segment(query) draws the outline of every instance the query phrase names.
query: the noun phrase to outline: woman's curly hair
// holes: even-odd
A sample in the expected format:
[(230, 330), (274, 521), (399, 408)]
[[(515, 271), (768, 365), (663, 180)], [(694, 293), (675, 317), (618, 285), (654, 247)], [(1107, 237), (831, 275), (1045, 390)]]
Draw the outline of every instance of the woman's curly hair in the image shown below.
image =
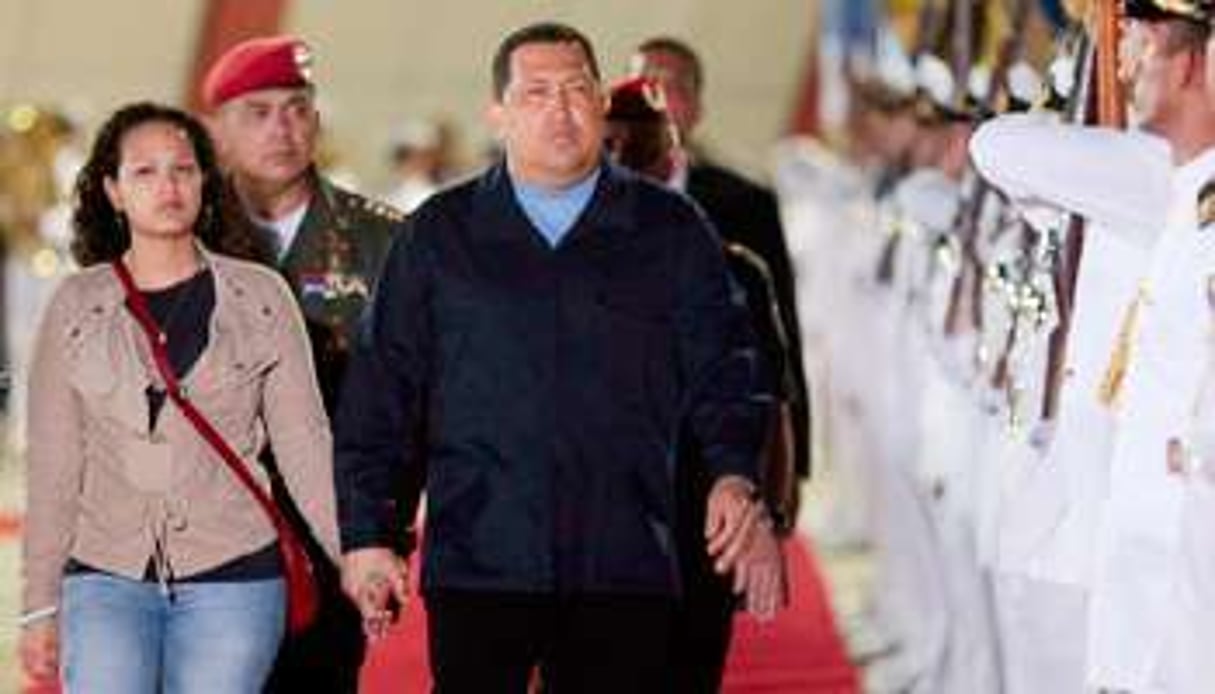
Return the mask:
[(193, 233), (208, 249), (218, 253), (265, 262), (265, 251), (219, 168), (213, 143), (202, 124), (192, 116), (177, 108), (150, 102), (138, 102), (119, 108), (102, 126), (86, 162), (76, 180), (74, 197), (72, 255), (82, 267), (118, 259), (130, 246), (130, 232), (122, 216), (111, 204), (104, 187), (105, 179), (116, 179), (121, 157), (122, 142), (127, 133), (139, 126), (150, 123), (165, 123), (179, 128), (187, 135), (203, 177), (200, 212)]

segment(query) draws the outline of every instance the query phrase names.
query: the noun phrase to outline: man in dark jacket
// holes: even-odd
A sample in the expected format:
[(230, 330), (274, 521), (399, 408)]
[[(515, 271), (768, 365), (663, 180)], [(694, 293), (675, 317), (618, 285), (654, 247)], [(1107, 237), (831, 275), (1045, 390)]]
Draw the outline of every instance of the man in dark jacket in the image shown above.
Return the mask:
[[(395, 230), (403, 224), (403, 214), (334, 185), (317, 172), (314, 164), (319, 126), (310, 71), (309, 46), (294, 36), (254, 38), (236, 45), (217, 60), (204, 81), (203, 100), (211, 115), (209, 120), (234, 189), (266, 248), (267, 261), (280, 269), (299, 300), (311, 340), (318, 377), (328, 412), (334, 412), (357, 320), (373, 290), (374, 281)], [(284, 645), (267, 690), (272, 691), (356, 692), (365, 645), (359, 615), (341, 593), (339, 575), (313, 541), (311, 549), (324, 597), (318, 625)], [(299, 517), (280, 483), (276, 485), (276, 497), (291, 516)], [(403, 515), (410, 516), (416, 501), (402, 503)], [(420, 477), (406, 496), (416, 500)], [(411, 536), (402, 531), (396, 541), (404, 543)], [(273, 469), (272, 450), (264, 457)]]
[(681, 197), (603, 161), (604, 99), (591, 43), (564, 25), (538, 23), (506, 37), (494, 58), (494, 99), (489, 112), (503, 145), (505, 158), (479, 178), (435, 195), (414, 214), (406, 235), (396, 238), (350, 366), (335, 433), (344, 583), (374, 634), (406, 594), (405, 563), (388, 545), (397, 530), (392, 512), (403, 435), (422, 422), (427, 433), (424, 451), (406, 457), (405, 467), (426, 465), (428, 507), (422, 578), (429, 623), (431, 665), (438, 692), (524, 692), (532, 668), (539, 664), (547, 689), (556, 692), (666, 692), (669, 628), (680, 582), (674, 539), (674, 457), (678, 432), (688, 430), (712, 479), (703, 536), (725, 572), (733, 568), (757, 522), (756, 465), (774, 405), (744, 309), (729, 280), (719, 243), (696, 209)]
[[(670, 37), (655, 37), (640, 43), (633, 57), (631, 68), (634, 73), (652, 78), (662, 86), (667, 111), (679, 134), (679, 141), (689, 155), (686, 173), (673, 183), (700, 204), (720, 235), (728, 242), (739, 244), (757, 254), (767, 266), (772, 276), (784, 334), (796, 359), (788, 364), (792, 379), (790, 397), (794, 442), (794, 466), (800, 479), (808, 477), (810, 472), (809, 404), (805, 372), (801, 357), (801, 341), (795, 293), (794, 275), (775, 197), (770, 191), (711, 161), (697, 145), (694, 134), (703, 117), (704, 68), (698, 55), (686, 42)], [(775, 510), (790, 515), (796, 515), (795, 507)]]

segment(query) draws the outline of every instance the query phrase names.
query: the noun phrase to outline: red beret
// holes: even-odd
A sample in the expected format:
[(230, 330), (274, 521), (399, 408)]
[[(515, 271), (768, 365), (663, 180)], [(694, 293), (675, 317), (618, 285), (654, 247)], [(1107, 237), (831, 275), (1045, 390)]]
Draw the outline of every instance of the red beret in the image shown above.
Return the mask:
[(611, 87), (609, 94), (609, 107), (607, 115), (608, 120), (643, 122), (660, 122), (665, 120), (667, 111), (664, 93), (661, 86), (652, 78), (641, 76), (622, 80)]
[(205, 77), (202, 88), (203, 104), (208, 109), (214, 109), (231, 99), (251, 91), (272, 88), (291, 88), (311, 85), (310, 73), (311, 53), (307, 44), (300, 38), (289, 36), (275, 36), (250, 39), (236, 45), (223, 54), (212, 66)]

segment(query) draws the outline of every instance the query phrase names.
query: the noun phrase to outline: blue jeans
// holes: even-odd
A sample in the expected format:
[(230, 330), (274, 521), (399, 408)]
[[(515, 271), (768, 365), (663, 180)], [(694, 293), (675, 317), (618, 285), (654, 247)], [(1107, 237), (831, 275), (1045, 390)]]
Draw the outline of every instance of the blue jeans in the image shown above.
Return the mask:
[(64, 581), (60, 622), (62, 676), (66, 694), (239, 694), (260, 692), (274, 662), (285, 628), (285, 585), (281, 579), (241, 582), (175, 583), (173, 600), (166, 599), (157, 584), (97, 573), (69, 575)]

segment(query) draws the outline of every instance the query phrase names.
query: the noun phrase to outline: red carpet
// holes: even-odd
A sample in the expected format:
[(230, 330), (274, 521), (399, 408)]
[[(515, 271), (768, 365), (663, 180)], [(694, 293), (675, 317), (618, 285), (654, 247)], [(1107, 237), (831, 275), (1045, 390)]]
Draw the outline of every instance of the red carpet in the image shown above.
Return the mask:
[(727, 694), (856, 694), (860, 691), (858, 675), (848, 659), (835, 625), (822, 576), (812, 552), (810, 539), (802, 534), (786, 544), (791, 584), (791, 604), (773, 622), (762, 624), (742, 614), (736, 619), (734, 637), (728, 660), (723, 692)]
[[(836, 630), (822, 579), (806, 538), (801, 536), (787, 545), (791, 574), (792, 604), (773, 622), (762, 625), (744, 616), (738, 618), (723, 691), (727, 694), (854, 694), (859, 691), (857, 674), (849, 663)], [(371, 649), (363, 673), (361, 690), (367, 694), (422, 694), (429, 691), (429, 678), (426, 665), (425, 620), (420, 601), (415, 599), (403, 613), (403, 618), (391, 635)]]

